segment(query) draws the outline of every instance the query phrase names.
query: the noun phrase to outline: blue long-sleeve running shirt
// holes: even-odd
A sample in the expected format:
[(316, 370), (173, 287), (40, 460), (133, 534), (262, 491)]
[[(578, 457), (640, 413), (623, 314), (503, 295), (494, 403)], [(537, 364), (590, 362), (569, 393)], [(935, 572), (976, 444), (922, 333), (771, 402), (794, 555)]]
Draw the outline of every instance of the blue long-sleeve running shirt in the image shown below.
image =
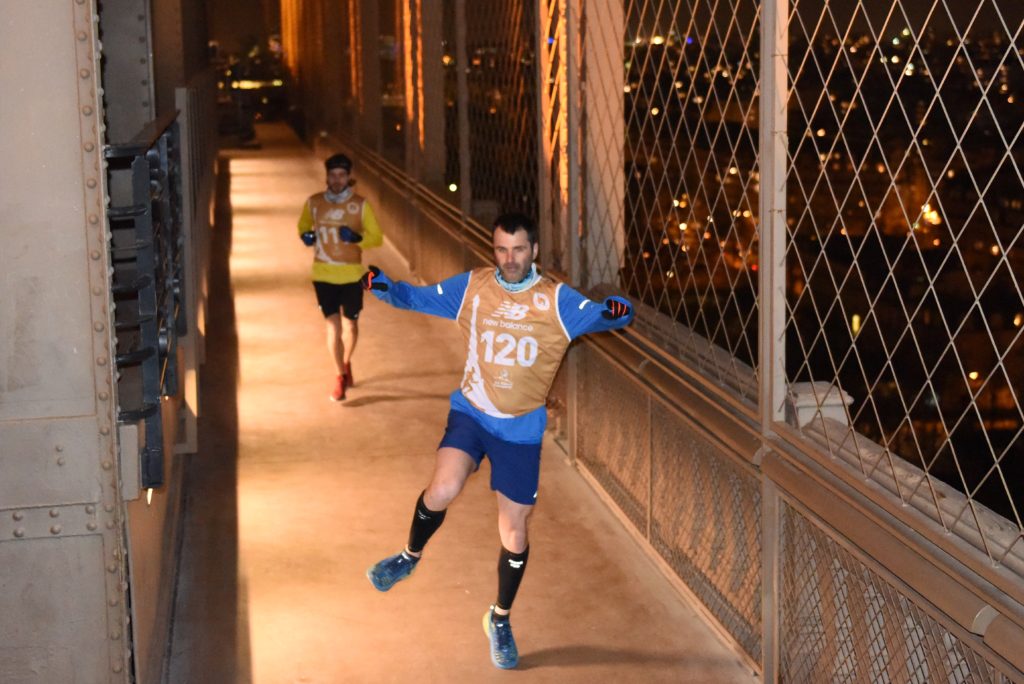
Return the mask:
[[(433, 285), (415, 286), (403, 281), (391, 281), (381, 274), (375, 282), (387, 281), (388, 291), (370, 290), (379, 299), (396, 307), (458, 321), (466, 346), (466, 365), (461, 387), (451, 394), (451, 408), (471, 416), (493, 435), (508, 442), (534, 444), (542, 440), (547, 421), (545, 398), (569, 343), (580, 335), (622, 328), (633, 321), (633, 309), (625, 317), (610, 320), (603, 317), (604, 304), (592, 301), (569, 286), (539, 275), (529, 287), (516, 292), (509, 291), (497, 279), (494, 267), (483, 267), (451, 277)], [(617, 301), (628, 304), (623, 298), (613, 297)]]

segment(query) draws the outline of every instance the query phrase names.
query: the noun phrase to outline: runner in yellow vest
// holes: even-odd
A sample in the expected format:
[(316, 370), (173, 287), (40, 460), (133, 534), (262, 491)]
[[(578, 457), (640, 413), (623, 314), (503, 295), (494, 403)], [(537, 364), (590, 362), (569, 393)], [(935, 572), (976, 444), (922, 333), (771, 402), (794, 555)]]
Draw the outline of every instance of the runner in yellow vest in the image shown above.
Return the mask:
[(299, 236), (306, 245), (314, 248), (312, 279), (319, 307), (326, 321), (328, 349), (337, 371), (330, 397), (334, 401), (345, 400), (347, 387), (352, 386), (351, 358), (358, 339), (358, 317), (363, 305), (363, 288), (358, 284), (363, 271), (361, 250), (382, 245), (382, 234), (369, 203), (350, 188), (352, 161), (344, 154), (336, 154), (325, 160), (327, 190), (310, 196), (305, 203), (298, 225)]
[(570, 287), (540, 274), (534, 262), (538, 254), (537, 229), (529, 218), (517, 213), (499, 217), (492, 228), (495, 266), (479, 268), (423, 288), (392, 280), (372, 265), (362, 284), (380, 299), (395, 306), (455, 320), (462, 331), (467, 353), (461, 388), (452, 393), (447, 428), (438, 448), (432, 480), (417, 500), (408, 542), (403, 551), (380, 561), (366, 572), (371, 582), (379, 591), (387, 591), (397, 582), (409, 576), (419, 562), (426, 543), (443, 522), (446, 510), (485, 456), (491, 461), (491, 488), (497, 492), (500, 551), (497, 599), (484, 616), (484, 629), (489, 638), (492, 663), (501, 669), (513, 668), (518, 664), (518, 651), (511, 631), (509, 614), (528, 561), (528, 521), (538, 494), (541, 443), (546, 424), (545, 399), (570, 341), (580, 335), (626, 327), (633, 319), (633, 310), (628, 300), (612, 296), (597, 304)]

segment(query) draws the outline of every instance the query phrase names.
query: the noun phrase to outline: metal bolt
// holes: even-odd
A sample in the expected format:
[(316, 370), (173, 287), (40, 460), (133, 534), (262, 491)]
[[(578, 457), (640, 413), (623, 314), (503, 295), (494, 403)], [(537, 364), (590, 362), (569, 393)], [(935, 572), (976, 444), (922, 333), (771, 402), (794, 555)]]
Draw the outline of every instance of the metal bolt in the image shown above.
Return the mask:
[(110, 597), (108, 600), (108, 605), (110, 606), (114, 606), (118, 605), (118, 598), (114, 597)]
[(102, 322), (96, 321), (98, 322), (95, 322), (93, 327), (96, 332), (102, 332), (105, 328), (104, 324)]
[(116, 640), (120, 639), (120, 632), (119, 632), (115, 630), (111, 632), (110, 637), (111, 640)]
[(50, 509), (49, 514), (51, 518), (56, 518), (60, 516), (60, 512), (59, 509), (53, 508), (54, 509)]
[(112, 530), (114, 529), (115, 525), (116, 524), (112, 521), (108, 521), (105, 525), (106, 528)]
[[(107, 400), (109, 396), (107, 392), (105, 391), (100, 391), (97, 396), (100, 400), (105, 401)], [(102, 434), (106, 434), (108, 433), (104, 433)]]
[[(100, 428), (100, 434), (105, 435), (109, 435), (110, 431), (110, 429), (108, 426), (104, 426)], [(106, 394), (103, 392), (101, 392), (101, 394)]]
[(24, 518), (24, 514), (20, 511), (15, 511), (12, 516), (12, 517), (15, 521), (19, 521), (23, 519)]
[(66, 461), (65, 457), (60, 457), (57, 459), (57, 463), (60, 467), (61, 466), (65, 465)]
[(93, 260), (99, 260), (101, 256), (101, 254), (98, 250), (95, 250), (91, 251), (90, 256)]
[(111, 461), (107, 460), (104, 460), (101, 465), (104, 470), (108, 470), (111, 469), (112, 465)]
[(97, 357), (96, 361), (97, 365), (101, 366), (105, 366), (107, 364), (107, 360), (106, 357)]
[(86, 142), (83, 147), (86, 152), (91, 152), (95, 149), (95, 145), (91, 142)]
[(113, 512), (114, 508), (114, 506), (113, 505), (108, 503), (104, 505), (104, 510), (107, 512)]
[(86, 40), (88, 36), (86, 32), (82, 31), (79, 31), (77, 35), (77, 39), (80, 41), (84, 41)]
[(88, 218), (88, 222), (93, 225), (95, 225), (99, 223), (99, 218), (96, 214), (91, 214)]
[(58, 444), (58, 445), (55, 446), (55, 450), (58, 452), (62, 452), (64, 451), (64, 447), (63, 446)]
[(53, 525), (50, 529), (51, 534), (57, 535), (58, 534), (62, 531), (62, 529), (61, 525)]
[(107, 565), (106, 567), (107, 571), (112, 574), (116, 572), (117, 568), (116, 564), (112, 563)]
[(122, 670), (122, 665), (119, 663), (115, 663), (112, 668), (115, 673), (120, 673)]
[(92, 515), (90, 514), (95, 514), (96, 510), (95, 506), (91, 504), (90, 504), (85, 507), (85, 509), (86, 513)]
[(91, 106), (87, 105), (82, 108), (82, 113), (87, 116), (90, 116), (93, 112), (93, 110)]
[(94, 286), (92, 289), (92, 293), (97, 296), (102, 294), (102, 288), (98, 286)]
[(94, 522), (88, 522), (86, 526), (88, 531), (95, 531), (97, 528), (97, 524)]
[(85, 68), (84, 68), (80, 70), (80, 77), (84, 79), (84, 78), (88, 78), (91, 74), (90, 70)]
[(24, 537), (25, 533), (25, 529), (23, 528), (16, 528), (13, 533), (16, 538), (20, 538)]
[(87, 188), (93, 189), (97, 186), (97, 182), (95, 179), (91, 178), (86, 181)]

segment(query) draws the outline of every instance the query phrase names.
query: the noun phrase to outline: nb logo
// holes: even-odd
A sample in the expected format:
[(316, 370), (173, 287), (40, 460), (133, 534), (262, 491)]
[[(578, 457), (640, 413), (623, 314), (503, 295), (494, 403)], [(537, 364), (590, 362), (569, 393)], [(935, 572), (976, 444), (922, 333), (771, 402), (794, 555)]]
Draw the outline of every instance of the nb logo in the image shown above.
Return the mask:
[(511, 568), (517, 569), (521, 568), (524, 562), (523, 560), (518, 561), (510, 559), (508, 560), (509, 564)]
[(530, 308), (526, 305), (517, 304), (506, 301), (501, 304), (491, 315), (513, 321), (522, 320), (526, 316)]

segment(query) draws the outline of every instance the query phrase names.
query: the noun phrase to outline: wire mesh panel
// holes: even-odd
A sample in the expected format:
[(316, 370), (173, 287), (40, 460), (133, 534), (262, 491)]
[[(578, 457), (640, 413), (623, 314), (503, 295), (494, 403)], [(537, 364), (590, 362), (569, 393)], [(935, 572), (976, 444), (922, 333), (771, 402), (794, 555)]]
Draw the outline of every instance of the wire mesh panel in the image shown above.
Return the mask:
[[(977, 529), (983, 550), (997, 562), (1012, 549), (990, 537), (978, 520), (981, 507), (993, 509), (1020, 527), (1024, 502), (1024, 411), (1020, 405), (1024, 382), (1024, 253), (1024, 177), (1022, 173), (1024, 101), (1024, 5), (1015, 0), (953, 1), (868, 0), (852, 3), (792, 0), (789, 22), (789, 154), (787, 188), (787, 377), (791, 382), (813, 380), (836, 384), (851, 397), (849, 442), (864, 436), (884, 447), (887, 458), (861, 465), (866, 473), (882, 467), (891, 478), (896, 460), (905, 459), (927, 475), (898, 492), (904, 502), (924, 501), (929, 513), (949, 529), (965, 523)], [(951, 512), (939, 505), (935, 479), (950, 484), (966, 495), (962, 506)]]
[(610, 364), (600, 354), (587, 347), (581, 347), (578, 391), (578, 461), (584, 464), (638, 530), (646, 536), (650, 503), (649, 410), (647, 393)]
[[(703, 355), (703, 359), (724, 361), (721, 366), (708, 363), (700, 369), (716, 379), (741, 387), (735, 376), (747, 376), (757, 360), (758, 178), (758, 39), (760, 6), (755, 0), (666, 2), (628, 0), (625, 4), (625, 82), (620, 86), (624, 92), (625, 140), (624, 255), (621, 285), (631, 294), (675, 322), (676, 336), (690, 345), (713, 346), (728, 351), (726, 355)], [(599, 93), (588, 93), (587, 109), (601, 107)], [(622, 95), (607, 92), (605, 100), (617, 103)]]
[(977, 638), (936, 619), (937, 611), (913, 595), (894, 585), (833, 539), (835, 533), (823, 531), (794, 508), (783, 506), (782, 525), (782, 558), (780, 579), (780, 680), (795, 682), (883, 682), (925, 684), (936, 682), (1010, 682), (1009, 668), (1001, 672), (999, 658), (989, 655)]
[(761, 661), (761, 499), (759, 482), (752, 470), (740, 467), (693, 427), (657, 401), (653, 407), (651, 420), (652, 442), (652, 493), (650, 543), (753, 660)]
[(516, 209), (537, 217), (537, 132), (535, 49), (536, 20), (535, 3), (502, 0), (498, 2), (466, 2), (468, 105), (471, 162), (472, 216), (487, 226), (502, 211)]

